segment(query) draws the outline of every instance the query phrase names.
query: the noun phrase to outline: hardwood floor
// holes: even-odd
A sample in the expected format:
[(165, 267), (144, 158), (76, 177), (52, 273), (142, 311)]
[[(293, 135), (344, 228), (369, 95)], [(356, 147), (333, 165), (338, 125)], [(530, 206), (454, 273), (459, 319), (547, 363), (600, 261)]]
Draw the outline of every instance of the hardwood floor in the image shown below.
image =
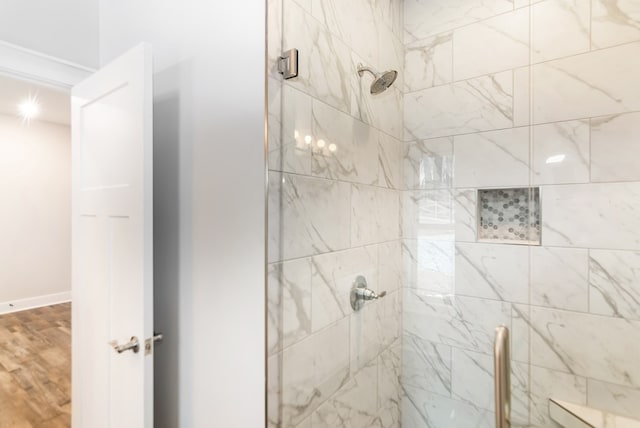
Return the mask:
[(71, 304), (67, 303), (4, 315), (0, 315), (0, 428), (67, 428), (71, 426)]

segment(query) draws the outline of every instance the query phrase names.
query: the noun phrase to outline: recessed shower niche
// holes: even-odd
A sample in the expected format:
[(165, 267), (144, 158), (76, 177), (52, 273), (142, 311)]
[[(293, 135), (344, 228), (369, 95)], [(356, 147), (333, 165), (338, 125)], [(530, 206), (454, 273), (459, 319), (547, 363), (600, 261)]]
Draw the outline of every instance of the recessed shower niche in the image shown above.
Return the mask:
[(478, 230), (477, 234), (478, 241), (506, 243), (526, 245), (540, 245), (541, 235), (541, 215), (539, 191), (539, 187), (527, 188), (480, 189), (477, 196), (478, 206)]

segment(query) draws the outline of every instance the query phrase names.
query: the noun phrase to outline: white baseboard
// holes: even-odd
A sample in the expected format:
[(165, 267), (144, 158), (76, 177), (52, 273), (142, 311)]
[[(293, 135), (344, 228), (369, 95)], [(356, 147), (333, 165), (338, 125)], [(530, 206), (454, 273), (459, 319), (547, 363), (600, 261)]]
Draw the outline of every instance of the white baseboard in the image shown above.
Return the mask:
[(46, 306), (69, 302), (71, 301), (71, 291), (59, 293), (12, 301), (0, 302), (0, 314), (4, 314), (26, 310)]

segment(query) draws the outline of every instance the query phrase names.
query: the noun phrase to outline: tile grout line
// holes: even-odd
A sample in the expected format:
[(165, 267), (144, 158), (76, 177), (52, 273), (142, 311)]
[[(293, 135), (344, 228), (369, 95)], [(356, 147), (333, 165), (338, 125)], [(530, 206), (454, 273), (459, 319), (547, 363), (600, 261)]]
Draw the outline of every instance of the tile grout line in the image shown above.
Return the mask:
[(598, 48), (591, 50), (586, 50), (582, 52), (560, 57), (542, 61), (531, 63), (528, 65), (517, 65), (488, 73), (471, 76), (463, 79), (455, 80), (455, 79), (450, 82), (431, 86), (411, 91), (406, 91), (404, 95), (410, 95), (418, 92), (427, 91), (433, 88), (439, 88), (449, 86), (453, 84), (466, 82), (472, 80), (489, 77), (498, 74), (505, 73), (511, 70), (527, 67), (533, 68), (548, 63), (572, 58), (583, 55), (587, 55), (591, 53), (598, 52), (610, 49), (622, 47), (627, 45), (638, 44), (640, 43), (640, 39), (638, 39), (600, 48)]
[[(610, 113), (602, 115), (587, 116), (551, 121), (535, 123), (532, 123), (528, 125), (522, 125), (511, 127), (492, 128), (484, 130), (478, 130), (456, 134), (447, 134), (423, 137), (405, 141), (405, 143), (422, 142), (444, 138), (490, 133), (493, 132), (504, 131), (512, 129), (524, 128), (528, 126), (538, 127), (537, 126), (556, 124), (577, 121), (586, 121), (591, 119), (604, 118), (612, 116), (620, 116), (640, 113), (640, 110), (631, 110), (617, 113)], [(531, 90), (530, 98), (533, 98), (533, 94)]]

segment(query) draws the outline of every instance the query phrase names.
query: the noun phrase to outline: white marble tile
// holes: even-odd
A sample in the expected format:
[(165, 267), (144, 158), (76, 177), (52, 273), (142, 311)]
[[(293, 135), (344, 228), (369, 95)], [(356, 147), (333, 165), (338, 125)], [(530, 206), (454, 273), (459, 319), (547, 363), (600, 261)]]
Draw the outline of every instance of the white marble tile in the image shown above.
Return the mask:
[(546, 246), (568, 246), (610, 249), (640, 249), (640, 231), (636, 226), (640, 208), (640, 183), (611, 183), (605, 184), (562, 185), (545, 187), (541, 193), (542, 211), (542, 244)]
[(402, 341), (399, 339), (381, 353), (378, 358), (378, 400), (379, 416), (383, 427), (389, 427), (400, 428), (401, 417), (402, 373)]
[(348, 46), (337, 37), (331, 33), (299, 5), (291, 0), (284, 0), (283, 27), (283, 50), (295, 48), (304, 53), (299, 59), (299, 74), (297, 78), (289, 80), (289, 84), (315, 97), (344, 112), (350, 111), (352, 73), (356, 73), (351, 64), (351, 51)]
[(269, 350), (271, 354), (304, 338), (311, 332), (311, 265), (309, 259), (305, 258), (281, 263), (270, 264), (268, 270), (268, 338)]
[(516, 362), (512, 360), (511, 365), (511, 387), (512, 391), (511, 404), (511, 422), (513, 427), (530, 427), (530, 367), (528, 364)]
[(406, 45), (404, 63), (404, 92), (411, 92), (452, 82), (453, 80), (453, 67), (452, 63), (453, 47), (452, 33), (444, 33), (436, 36)]
[(455, 289), (458, 294), (489, 299), (496, 299), (510, 302), (529, 303), (529, 284), (528, 280), (529, 268), (529, 248), (524, 246), (472, 243), (466, 243), (458, 242), (456, 246)]
[[(366, 303), (359, 311), (353, 312), (350, 316), (350, 348), (351, 372), (354, 373), (372, 362), (383, 349), (382, 338), (382, 333), (375, 328), (380, 325), (379, 314), (379, 307), (382, 301), (371, 301)], [(388, 298), (385, 295), (384, 299)]]
[(532, 426), (539, 427), (549, 427), (554, 425), (549, 418), (548, 405), (549, 398), (564, 400), (578, 404), (586, 404), (587, 394), (587, 383), (585, 378), (543, 368), (534, 366), (531, 366), (531, 420)]
[(535, 3), (531, 8), (533, 29), (532, 30), (532, 58), (534, 63), (577, 54), (589, 51), (590, 47), (590, 0), (552, 0)]
[(454, 80), (460, 80), (528, 65), (529, 61), (529, 8), (522, 8), (511, 12), (502, 14), (455, 30), (453, 37), (453, 72)]
[(437, 394), (428, 392), (412, 387), (405, 387), (407, 399), (403, 399), (403, 427), (408, 428), (441, 427), (470, 428), (491, 428), (495, 426), (495, 417), (492, 411), (477, 408), (465, 402)]
[(402, 231), (403, 238), (417, 238), (429, 236), (436, 237), (441, 237), (443, 236), (452, 237), (454, 233), (454, 226), (453, 197), (450, 189), (440, 190), (406, 191), (402, 193), (402, 214), (403, 226)]
[(373, 120), (372, 124), (382, 131), (399, 140), (403, 140), (403, 116), (404, 103), (403, 105), (404, 96), (399, 87), (394, 84), (391, 88), (380, 94), (376, 95), (375, 99), (371, 98), (372, 106), (371, 110), (373, 115)]
[(512, 127), (513, 123), (513, 74), (511, 70), (493, 75), (485, 76), (405, 94), (404, 101), (405, 123), (405, 140), (416, 140)]
[(532, 305), (587, 312), (589, 301), (589, 270), (588, 251), (584, 249), (549, 247), (531, 247), (531, 280), (530, 284), (531, 290), (531, 301)]
[(452, 236), (436, 237), (421, 238), (415, 240), (409, 239), (403, 240), (404, 283), (406, 287), (418, 289), (440, 295), (451, 295), (455, 292), (454, 283), (455, 243)]
[(373, 0), (381, 23), (392, 29), (396, 37), (402, 41), (404, 33), (404, 15), (404, 0)]
[(349, 368), (349, 319), (345, 319), (318, 333), (284, 350), (282, 364), (282, 417), (284, 426), (295, 426), (313, 412), (319, 405), (330, 397), (348, 382), (350, 373)]
[(404, 188), (403, 171), (403, 162), (404, 148), (404, 143), (382, 132), (378, 134), (378, 181), (377, 185), (393, 189), (400, 189)]
[(589, 129), (589, 123), (586, 119), (577, 121), (559, 122), (533, 126), (533, 184), (541, 184), (589, 183), (589, 140), (590, 136)]
[(453, 137), (445, 137), (405, 143), (404, 150), (404, 172), (405, 184), (407, 189), (438, 189), (451, 187), (453, 180)]
[(627, 112), (640, 110), (640, 80), (636, 79), (640, 71), (640, 42), (606, 49), (534, 65), (532, 69), (533, 81), (533, 114), (535, 123), (543, 123)]
[(349, 225), (348, 221), (350, 210), (350, 187), (347, 183), (272, 172), (269, 176), (269, 244), (268, 253), (270, 262), (308, 256), (315, 254), (339, 250), (349, 247)]
[(312, 428), (312, 416), (310, 416), (308, 417), (296, 425), (295, 428)]
[(521, 67), (513, 70), (513, 126), (522, 126), (529, 125), (531, 121), (531, 67)]
[(402, 315), (403, 307), (402, 298), (403, 294), (401, 289), (393, 291), (383, 290), (381, 291), (388, 291), (385, 297), (377, 301), (377, 308), (378, 314), (376, 331), (378, 329), (381, 339), (382, 349), (387, 348), (402, 336)]
[[(312, 0), (292, 0), (296, 3), (301, 7), (305, 10), (304, 11), (310, 14), (312, 13)], [(283, 0), (286, 1), (288, 0)]]
[(410, 334), (428, 341), (480, 352), (491, 355), (493, 351), (493, 345), (496, 326), (503, 324), (510, 326), (510, 304), (498, 301), (458, 296), (440, 296), (427, 292), (406, 288), (403, 300), (403, 328), (406, 334)]
[(597, 250), (590, 250), (589, 258), (590, 272), (590, 312), (605, 315), (640, 320), (640, 252)]
[(530, 346), (530, 333), (529, 328), (530, 310), (528, 305), (513, 304), (511, 308), (511, 327), (510, 331), (511, 343), (511, 356), (512, 360), (528, 364), (530, 360), (529, 356)]
[(283, 0), (267, 0), (267, 57), (268, 61), (267, 66), (267, 72), (269, 76), (275, 78), (281, 83), (281, 76), (278, 71), (277, 67), (277, 63), (282, 53), (282, 31), (283, 29), (282, 20)]
[(280, 79), (269, 77), (267, 81), (267, 99), (268, 127), (267, 131), (268, 149), (268, 166), (270, 170), (282, 170), (281, 160), (282, 140), (282, 94), (283, 84)]
[(404, 82), (406, 73), (404, 64), (405, 58), (405, 46), (393, 31), (384, 24), (379, 24), (377, 34), (378, 40), (379, 56), (377, 64), (377, 68), (381, 71), (388, 70), (396, 70), (398, 73), (397, 78), (392, 87), (402, 90), (404, 87)]
[(280, 409), (282, 404), (281, 387), (281, 378), (282, 354), (280, 353), (269, 357), (267, 361), (267, 428), (277, 428), (282, 426), (282, 421)]
[(403, 391), (401, 417), (401, 427), (417, 428), (427, 426), (428, 421), (426, 420), (426, 416), (423, 416), (418, 408), (419, 404), (413, 404), (415, 399), (417, 403), (423, 400), (418, 400), (421, 395), (419, 389), (411, 389), (408, 391)]
[(459, 27), (512, 10), (514, 4), (509, 0), (485, 0), (470, 2), (463, 0), (406, 0), (404, 12), (405, 36), (405, 43), (426, 38), (426, 37)]
[(592, 48), (602, 48), (628, 42), (640, 40), (640, 5), (634, 0), (594, 0), (592, 3), (592, 15), (591, 30)]
[[(352, 79), (351, 115), (397, 139), (401, 140), (403, 136), (403, 95), (396, 83), (384, 92), (374, 95), (370, 93), (372, 77), (367, 73), (361, 78), (355, 72)], [(360, 59), (355, 56), (352, 58), (354, 70), (356, 70)]]
[[(365, 245), (398, 239), (400, 235), (400, 204), (398, 191), (363, 185), (352, 185), (351, 206), (351, 246), (358, 246)], [(345, 223), (346, 216), (341, 221)]]
[(577, 375), (633, 387), (640, 388), (640, 368), (635, 357), (640, 354), (640, 322), (614, 318), (543, 308), (531, 306), (531, 351), (532, 364)]
[(452, 397), (464, 401), (477, 408), (483, 409), (491, 411), (495, 409), (494, 398), (494, 394), (487, 393), (493, 389), (494, 381), (493, 356), (454, 348), (452, 351)]
[(426, 391), (433, 392), (448, 396), (451, 394), (451, 347), (446, 345), (439, 344), (427, 341), (411, 334), (405, 334), (403, 337), (403, 348), (402, 383), (403, 387), (410, 386)]
[(378, 378), (379, 382), (378, 395), (378, 400), (379, 404), (388, 399), (400, 399), (401, 389), (402, 368), (403, 348), (402, 338), (400, 335), (396, 340), (385, 348), (378, 357)]
[(475, 242), (477, 235), (477, 208), (476, 204), (477, 198), (477, 191), (474, 189), (456, 189), (454, 198), (455, 200), (454, 206), (455, 226), (455, 238), (456, 242)]
[[(465, 402), (467, 405), (493, 413), (495, 407), (493, 394), (489, 393), (494, 387), (494, 363), (493, 356), (454, 348), (452, 354), (452, 397)], [(525, 364), (512, 362), (511, 369), (511, 389), (512, 393), (511, 410), (511, 420), (514, 426), (527, 426), (529, 410), (529, 386), (528, 366)]]
[[(309, 175), (311, 171), (311, 153), (313, 138), (311, 122), (311, 112), (312, 100), (308, 95), (293, 88), (287, 84), (282, 84), (281, 95), (269, 100), (270, 106), (270, 121), (271, 117), (271, 103), (278, 112), (273, 114), (274, 119), (282, 113), (281, 126), (277, 137), (274, 133), (274, 138), (269, 140), (269, 169), (274, 170)], [(278, 121), (269, 122), (269, 130), (281, 123)]]
[(359, 311), (352, 313), (350, 317), (351, 339), (351, 371), (354, 373), (374, 360), (379, 354), (383, 350), (400, 337), (402, 305), (401, 300), (401, 291), (397, 290), (389, 293), (379, 300), (367, 302)]
[(517, 9), (523, 7), (529, 6), (530, 4), (541, 0), (514, 0), (513, 3), (514, 9)]
[(636, 181), (640, 180), (640, 133), (640, 113), (632, 113), (612, 116), (608, 116), (591, 119), (591, 180), (595, 182), (618, 181)]
[(624, 386), (603, 382), (591, 379), (587, 379), (588, 388), (587, 399), (587, 406), (608, 411), (623, 416), (640, 419), (640, 409), (637, 404), (640, 403), (640, 389), (629, 388)]
[(370, 64), (377, 66), (378, 56), (378, 43), (372, 43), (371, 37), (379, 32), (378, 17), (376, 9), (373, 2), (364, 0), (354, 0), (347, 2), (342, 2), (338, 0), (312, 0), (312, 14), (326, 28), (343, 41)]
[(335, 395), (321, 405), (312, 415), (312, 426), (325, 427), (361, 428), (376, 427), (382, 427), (377, 416), (377, 364), (373, 363), (366, 366), (346, 382)]
[(312, 153), (312, 174), (316, 176), (366, 184), (376, 184), (378, 180), (378, 131), (366, 124), (357, 120), (342, 112), (321, 102), (314, 100), (312, 104), (313, 108), (311, 149)]
[(367, 279), (369, 288), (378, 290), (378, 252), (375, 246), (351, 249), (317, 256), (313, 257), (311, 263), (311, 289), (312, 297), (311, 301), (312, 325), (313, 332), (317, 331), (338, 320), (350, 315), (353, 311), (350, 305), (350, 291), (357, 276), (362, 275)]
[(393, 291), (399, 289), (403, 284), (402, 244), (400, 240), (378, 244), (378, 283), (381, 290)]
[(529, 129), (525, 127), (480, 133), (464, 135), (454, 137), (454, 181), (456, 187), (468, 187), (527, 186), (529, 182)]

